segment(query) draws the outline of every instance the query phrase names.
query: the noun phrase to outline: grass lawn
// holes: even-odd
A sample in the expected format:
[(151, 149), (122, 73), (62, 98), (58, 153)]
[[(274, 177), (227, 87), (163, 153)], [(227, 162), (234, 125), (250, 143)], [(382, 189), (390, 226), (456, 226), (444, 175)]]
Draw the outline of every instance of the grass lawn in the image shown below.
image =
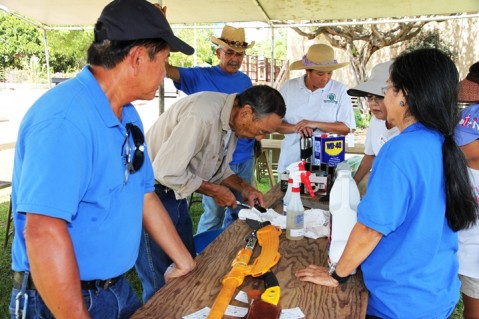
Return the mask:
[[(4, 202), (0, 204), (0, 241), (2, 245), (0, 259), (0, 319), (4, 319), (9, 318), (8, 309), (12, 284), (11, 265), (11, 239), (6, 250), (3, 249), (3, 239), (5, 238), (5, 234), (8, 211), (8, 202)], [(201, 214), (203, 210), (201, 203), (201, 198), (195, 194), (193, 205), (191, 207), (191, 213), (195, 231)], [(130, 270), (127, 276), (140, 297), (141, 285), (134, 270)], [(461, 300), (456, 308), (454, 314), (450, 317), (453, 319), (458, 319), (463, 318), (462, 313), (462, 302)], [(263, 192), (266, 192), (269, 188), (267, 177), (263, 177), (257, 187)]]

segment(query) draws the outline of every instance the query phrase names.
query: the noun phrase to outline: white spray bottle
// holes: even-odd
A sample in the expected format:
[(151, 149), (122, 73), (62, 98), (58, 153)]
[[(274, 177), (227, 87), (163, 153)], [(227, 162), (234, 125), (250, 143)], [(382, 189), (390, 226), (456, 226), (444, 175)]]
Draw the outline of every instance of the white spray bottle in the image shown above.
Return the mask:
[(350, 234), (357, 221), (357, 207), (360, 201), (360, 194), (356, 184), (351, 175), (351, 166), (345, 162), (340, 162), (335, 170), (337, 175), (331, 190), (330, 195), (329, 207), (331, 214), (331, 234), (329, 252), (329, 260), (331, 265), (335, 265), (339, 260), (344, 250)]
[(291, 164), (287, 167), (288, 175), (289, 173), (288, 182), (288, 186), (285, 194), (283, 198), (283, 215), (286, 215), (287, 211), (287, 207), (291, 197), (293, 181), (291, 173), (299, 171), (305, 171), (305, 161), (303, 160), (304, 161), (295, 162)]
[(288, 184), (286, 192), (284, 197), (283, 198), (283, 215), (286, 216), (287, 211), (287, 207), (291, 197), (293, 181), (291, 177), (288, 177)]
[(310, 172), (307, 172), (303, 170), (297, 170), (295, 171), (290, 171), (290, 175), (289, 177), (293, 180), (290, 200), (287, 207), (286, 224), (286, 237), (291, 240), (299, 240), (304, 238), (304, 208), (301, 201), (300, 194), (300, 180), (307, 188), (311, 196), (314, 197), (314, 193), (311, 186), (309, 179)]

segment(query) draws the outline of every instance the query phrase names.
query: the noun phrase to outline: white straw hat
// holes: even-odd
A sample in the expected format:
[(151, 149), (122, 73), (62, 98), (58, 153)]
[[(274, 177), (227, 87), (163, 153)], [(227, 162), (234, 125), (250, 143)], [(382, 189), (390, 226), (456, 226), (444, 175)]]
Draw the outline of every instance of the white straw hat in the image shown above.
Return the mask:
[(393, 60), (386, 62), (378, 64), (371, 69), (371, 74), (368, 80), (348, 90), (347, 94), (351, 96), (357, 96), (362, 97), (366, 96), (370, 94), (378, 96), (384, 96), (382, 89), (386, 86), (386, 82), (389, 77), (389, 71), (391, 64), (392, 66)]

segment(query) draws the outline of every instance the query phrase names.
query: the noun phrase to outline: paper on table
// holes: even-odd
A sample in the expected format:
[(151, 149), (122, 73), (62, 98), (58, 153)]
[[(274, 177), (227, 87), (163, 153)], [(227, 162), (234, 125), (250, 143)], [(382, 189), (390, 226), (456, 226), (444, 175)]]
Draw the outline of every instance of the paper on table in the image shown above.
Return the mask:
[[(316, 239), (322, 237), (328, 237), (330, 230), (329, 224), (330, 220), (330, 215), (329, 211), (318, 209), (310, 209), (305, 211), (304, 222), (305, 220), (305, 237)], [(273, 225), (286, 229), (286, 216), (279, 214), (274, 210), (269, 208), (266, 213), (260, 213), (255, 210), (247, 209), (241, 209), (239, 212), (239, 218), (243, 220), (247, 218), (257, 220), (261, 222), (269, 221)]]
[(280, 319), (298, 319), (305, 318), (305, 316), (304, 314), (299, 307), (295, 307), (297, 308), (285, 309), (284, 308), (281, 312)]
[[(244, 307), (240, 307), (236, 306), (228, 305), (224, 315), (237, 317), (241, 318), (245, 317), (248, 311), (248, 308)], [(184, 319), (206, 319), (210, 313), (211, 309), (210, 307), (206, 307), (202, 309), (193, 313), (182, 317)]]
[(211, 309), (210, 307), (206, 307), (194, 313), (181, 317), (184, 319), (206, 319), (208, 316)]
[(230, 316), (238, 317), (243, 318), (247, 315), (248, 312), (248, 308), (246, 307), (241, 307), (229, 305), (228, 306), (225, 312), (225, 315)]

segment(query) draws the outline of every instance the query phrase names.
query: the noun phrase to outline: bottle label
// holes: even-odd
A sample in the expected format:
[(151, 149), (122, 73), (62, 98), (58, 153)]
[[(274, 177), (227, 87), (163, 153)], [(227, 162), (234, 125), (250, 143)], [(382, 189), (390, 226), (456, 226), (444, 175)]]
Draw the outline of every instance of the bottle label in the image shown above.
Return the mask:
[(304, 214), (297, 214), (299, 215), (295, 216), (295, 224), (298, 225), (304, 225)]
[(300, 229), (290, 229), (290, 236), (293, 237), (299, 237), (304, 236), (304, 229), (302, 228)]
[(316, 136), (314, 137), (313, 152), (313, 165), (320, 165), (321, 163), (321, 138), (320, 136)]

